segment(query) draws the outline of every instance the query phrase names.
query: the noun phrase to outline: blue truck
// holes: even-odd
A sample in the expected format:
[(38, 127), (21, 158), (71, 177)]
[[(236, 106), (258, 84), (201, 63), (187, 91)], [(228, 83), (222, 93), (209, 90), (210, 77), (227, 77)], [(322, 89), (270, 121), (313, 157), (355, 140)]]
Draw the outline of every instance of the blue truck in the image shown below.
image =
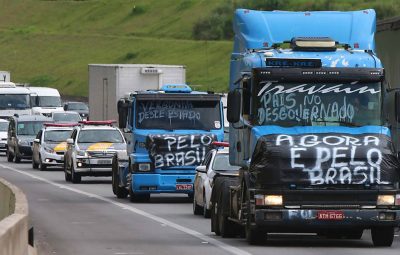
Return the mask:
[(195, 167), (200, 164), (211, 147), (212, 141), (223, 141), (224, 129), (223, 106), (221, 102), (221, 95), (208, 92), (193, 91), (187, 84), (171, 84), (162, 86), (160, 90), (139, 91), (132, 93), (118, 101), (119, 124), (127, 139), (127, 151), (125, 155), (122, 153), (116, 154), (113, 160), (112, 175), (112, 185), (114, 194), (121, 199), (128, 196), (132, 202), (141, 201), (148, 201), (151, 193), (185, 193), (193, 198), (193, 184), (195, 173)]
[[(239, 177), (217, 179), (212, 193), (211, 218), (212, 231), (225, 237), (245, 233), (248, 243), (253, 244), (264, 242), (270, 233), (310, 232), (326, 237), (360, 239), (364, 230), (370, 229), (374, 246), (391, 246), (395, 231), (400, 222), (399, 160), (391, 134), (391, 126), (387, 121), (388, 112), (394, 112), (399, 120), (399, 92), (388, 90), (381, 62), (374, 52), (375, 11), (371, 9), (351, 12), (334, 12), (328, 11), (312, 12), (262, 11), (237, 9), (234, 18), (234, 45), (231, 57), (227, 118), (230, 123), (230, 164), (241, 166)], [(386, 105), (386, 98), (394, 93), (396, 105)]]

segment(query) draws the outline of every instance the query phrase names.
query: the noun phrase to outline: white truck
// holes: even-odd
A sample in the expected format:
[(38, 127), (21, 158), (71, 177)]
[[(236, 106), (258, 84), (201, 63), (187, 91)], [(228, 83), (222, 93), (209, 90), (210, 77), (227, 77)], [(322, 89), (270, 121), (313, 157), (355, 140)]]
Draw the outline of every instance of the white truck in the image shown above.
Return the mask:
[(32, 110), (30, 96), (30, 91), (26, 88), (22, 87), (18, 87), (12, 82), (6, 82), (0, 81), (0, 118), (7, 118), (16, 114), (21, 115), (27, 115), (32, 114)]
[(89, 115), (91, 120), (103, 120), (118, 119), (117, 106), (117, 101), (128, 93), (140, 90), (156, 90), (160, 89), (162, 85), (169, 84), (184, 84), (186, 80), (186, 71), (185, 66), (177, 65), (133, 64), (89, 64), (88, 68), (89, 76)]
[(52, 112), (57, 111), (64, 111), (64, 110), (61, 104), (61, 97), (59, 92), (57, 89), (46, 87), (31, 87), (27, 88), (31, 91), (32, 109), (32, 113), (38, 115), (43, 115), (51, 118)]

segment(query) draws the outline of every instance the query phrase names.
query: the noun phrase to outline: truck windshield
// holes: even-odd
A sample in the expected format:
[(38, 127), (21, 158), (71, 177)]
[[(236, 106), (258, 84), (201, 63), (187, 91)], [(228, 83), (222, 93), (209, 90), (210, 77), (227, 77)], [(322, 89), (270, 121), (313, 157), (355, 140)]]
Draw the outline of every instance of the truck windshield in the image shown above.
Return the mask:
[(34, 106), (39, 107), (61, 107), (61, 101), (60, 97), (56, 96), (33, 96), (33, 98)]
[(43, 122), (35, 121), (26, 121), (22, 122), (22, 121), (17, 123), (17, 134), (19, 135), (36, 136), (38, 132), (42, 129), (43, 125)]
[(0, 94), (0, 109), (25, 109), (30, 108), (30, 96), (27, 94)]
[(96, 143), (100, 142), (119, 143), (123, 143), (123, 139), (122, 136), (119, 131), (115, 130), (100, 130), (97, 129), (93, 130), (84, 130), (80, 131), (78, 138), (78, 143)]
[(353, 126), (382, 125), (381, 110), (381, 83), (375, 83), (286, 83), (264, 82), (260, 84), (256, 99), (254, 112), (255, 118), (254, 125), (277, 125), (286, 127), (303, 125), (312, 126)]
[(138, 100), (136, 106), (136, 127), (140, 129), (164, 129), (168, 130), (187, 129), (195, 129), (204, 130), (219, 129), (222, 127), (219, 101), (208, 101), (162, 100), (157, 101), (143, 100)]
[(44, 141), (47, 142), (51, 143), (52, 142), (63, 142), (65, 141), (71, 136), (72, 130), (52, 130), (50, 131), (46, 131), (44, 134)]

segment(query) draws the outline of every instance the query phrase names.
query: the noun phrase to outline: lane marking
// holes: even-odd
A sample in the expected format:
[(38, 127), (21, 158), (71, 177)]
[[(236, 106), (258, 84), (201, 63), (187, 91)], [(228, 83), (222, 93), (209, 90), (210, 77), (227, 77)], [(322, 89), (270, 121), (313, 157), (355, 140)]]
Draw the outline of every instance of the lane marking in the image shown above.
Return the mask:
[(232, 254), (239, 255), (252, 255), (248, 252), (227, 244), (215, 239), (202, 234), (196, 231), (180, 225), (163, 218), (154, 215), (146, 212), (135, 207), (121, 203), (99, 195), (87, 192), (65, 185), (57, 183), (35, 175), (30, 173), (25, 172), (9, 166), (0, 163), (0, 167), (25, 175), (37, 180), (44, 182), (53, 186), (86, 196), (90, 198), (94, 198), (114, 205), (122, 209), (130, 211), (134, 213), (142, 216), (180, 231), (209, 243), (226, 251)]

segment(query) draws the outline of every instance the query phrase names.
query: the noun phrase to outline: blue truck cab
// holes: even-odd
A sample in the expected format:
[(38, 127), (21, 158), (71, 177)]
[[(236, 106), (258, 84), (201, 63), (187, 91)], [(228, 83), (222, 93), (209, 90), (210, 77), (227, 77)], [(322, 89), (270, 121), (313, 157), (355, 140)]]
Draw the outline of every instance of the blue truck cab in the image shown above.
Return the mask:
[(244, 227), (248, 242), (252, 244), (264, 241), (270, 232), (309, 232), (331, 237), (360, 239), (365, 229), (371, 229), (374, 246), (390, 246), (393, 241), (394, 231), (400, 222), (399, 162), (397, 153), (393, 145), (390, 127), (387, 122), (388, 112), (395, 107), (385, 104), (387, 86), (384, 81), (384, 69), (374, 51), (375, 11), (370, 9), (350, 12), (333, 12), (329, 11), (313, 12), (259, 11), (240, 9), (235, 12), (234, 23), (234, 46), (231, 58), (227, 117), (230, 124), (230, 164), (241, 166), (240, 174), (235, 182), (221, 180), (215, 184), (212, 200), (212, 231), (225, 237), (235, 235)]
[(113, 162), (113, 190), (117, 197), (126, 197), (129, 193), (130, 201), (145, 201), (149, 199), (151, 193), (185, 193), (193, 197), (193, 184), (195, 173), (195, 167), (200, 164), (211, 147), (212, 141), (223, 141), (223, 106), (221, 102), (221, 95), (210, 93), (194, 91), (188, 86), (184, 84), (171, 84), (162, 86), (160, 90), (140, 91), (130, 94), (118, 102), (119, 123), (128, 141), (127, 150), (127, 155), (117, 154)]

